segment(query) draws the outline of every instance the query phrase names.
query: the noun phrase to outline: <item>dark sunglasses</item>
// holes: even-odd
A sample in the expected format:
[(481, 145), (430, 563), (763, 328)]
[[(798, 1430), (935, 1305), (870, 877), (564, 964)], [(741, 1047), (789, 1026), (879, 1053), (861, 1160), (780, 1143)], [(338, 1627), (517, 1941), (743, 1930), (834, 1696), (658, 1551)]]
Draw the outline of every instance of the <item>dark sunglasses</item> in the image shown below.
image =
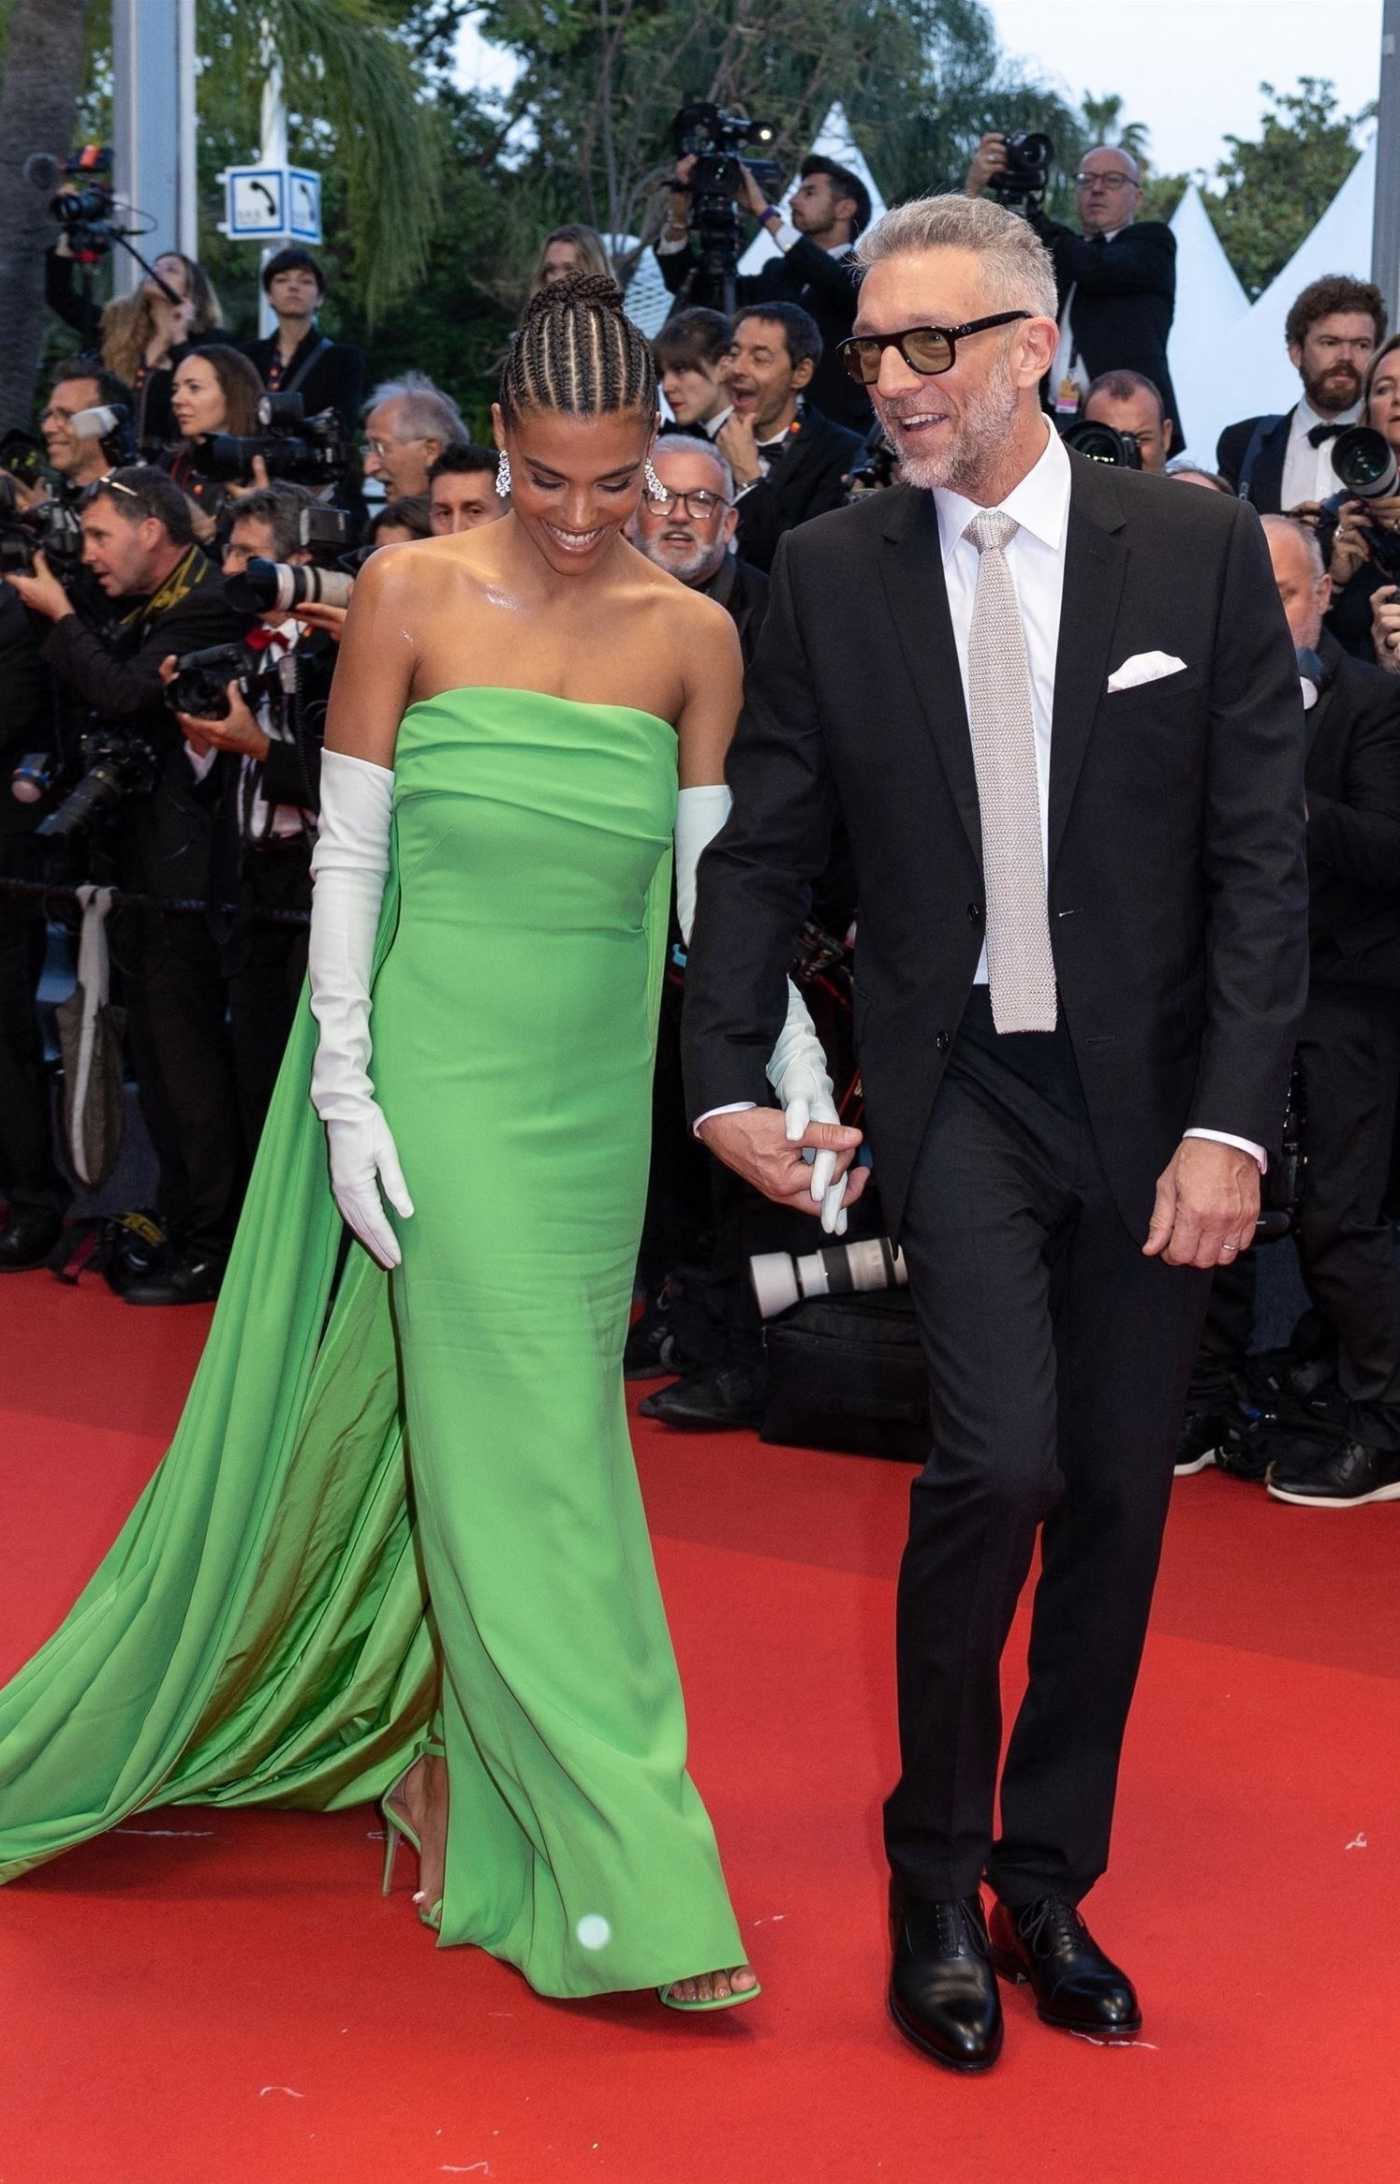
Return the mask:
[(862, 385), (874, 385), (878, 380), (883, 352), (893, 345), (907, 364), (923, 377), (948, 372), (955, 360), (957, 342), (977, 333), (1031, 317), (1026, 309), (999, 313), (953, 328), (922, 326), (888, 334), (851, 336), (838, 345), (849, 376)]

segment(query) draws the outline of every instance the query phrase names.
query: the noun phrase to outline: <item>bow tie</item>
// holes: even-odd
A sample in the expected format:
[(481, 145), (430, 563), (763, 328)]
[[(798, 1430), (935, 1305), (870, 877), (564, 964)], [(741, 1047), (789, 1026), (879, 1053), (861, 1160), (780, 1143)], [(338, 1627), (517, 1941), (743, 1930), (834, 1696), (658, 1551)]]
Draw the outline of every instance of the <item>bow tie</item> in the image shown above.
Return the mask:
[(1307, 434), (1308, 443), (1315, 449), (1350, 428), (1344, 425), (1323, 423), (1311, 427)]

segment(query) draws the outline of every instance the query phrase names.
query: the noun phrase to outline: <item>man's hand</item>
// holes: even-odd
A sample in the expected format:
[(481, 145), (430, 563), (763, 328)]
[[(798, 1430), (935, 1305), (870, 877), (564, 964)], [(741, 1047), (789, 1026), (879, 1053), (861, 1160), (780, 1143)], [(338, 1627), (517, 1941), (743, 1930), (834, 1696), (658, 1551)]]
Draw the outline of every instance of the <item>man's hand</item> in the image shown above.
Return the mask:
[(1371, 555), (1368, 514), (1364, 503), (1355, 500), (1345, 503), (1340, 509), (1330, 557), (1329, 572), (1335, 585), (1344, 586)]
[(18, 595), (26, 606), (54, 623), (64, 619), (74, 611), (63, 586), (50, 568), (42, 552), (36, 550), (34, 574), (28, 575), (16, 573), (7, 574), (5, 580)]
[(1371, 598), (1372, 639), (1378, 665), (1391, 674), (1400, 674), (1400, 586), (1387, 585), (1376, 589)]
[(965, 194), (971, 197), (981, 196), (995, 175), (1005, 170), (1008, 163), (1004, 135), (994, 132), (983, 136), (969, 166), (965, 180)]
[(28, 512), (49, 498), (48, 487), (42, 480), (28, 485), (8, 471), (0, 471), (0, 478), (7, 482), (13, 494), (16, 509), (20, 512)]
[[(803, 1151), (834, 1153), (833, 1179), (846, 1175), (863, 1138), (859, 1130), (840, 1124), (810, 1123), (797, 1139), (788, 1140), (783, 1113), (770, 1107), (712, 1115), (699, 1125), (699, 1138), (714, 1154), (760, 1192), (777, 1203), (820, 1217), (823, 1193), (813, 1196), (817, 1167), (803, 1159)], [(870, 1170), (860, 1168), (849, 1174), (844, 1202), (847, 1207), (859, 1201)]]
[(732, 413), (715, 436), (715, 443), (729, 462), (734, 475), (736, 486), (745, 486), (758, 482), (765, 473), (752, 424), (747, 417)]
[(1254, 1241), (1260, 1203), (1260, 1175), (1255, 1157), (1235, 1147), (1209, 1139), (1184, 1138), (1159, 1180), (1144, 1255), (1163, 1257), (1166, 1264), (1206, 1269), (1229, 1264)]
[(1321, 502), (1304, 500), (1285, 512), (1290, 519), (1298, 522), (1315, 531), (1318, 525), (1322, 511)]
[(318, 601), (304, 603), (292, 609), (292, 616), (303, 628), (325, 632), (337, 643), (341, 642), (349, 608)]
[(737, 203), (757, 220), (761, 221), (770, 208), (766, 195), (757, 182), (751, 170), (740, 160), (739, 165), (740, 183), (737, 195)]
[(227, 686), (229, 713), (226, 719), (215, 719), (178, 713), (175, 717), (185, 737), (201, 753), (212, 749), (249, 757), (260, 763), (266, 760), (270, 747), (270, 739), (257, 724), (243, 697), (238, 681), (233, 679)]
[(225, 487), (227, 498), (237, 500), (267, 489), (271, 483), (264, 458), (260, 455), (255, 455), (252, 460), (251, 469), (251, 483), (246, 485), (230, 483)]

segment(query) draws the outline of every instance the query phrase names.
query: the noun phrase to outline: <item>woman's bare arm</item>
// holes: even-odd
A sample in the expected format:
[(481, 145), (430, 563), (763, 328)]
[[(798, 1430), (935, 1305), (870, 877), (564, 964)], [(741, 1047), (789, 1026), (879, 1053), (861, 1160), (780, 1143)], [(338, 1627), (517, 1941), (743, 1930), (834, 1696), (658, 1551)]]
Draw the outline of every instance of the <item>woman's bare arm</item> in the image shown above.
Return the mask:
[(723, 783), (725, 776), (725, 758), (737, 724), (743, 696), (743, 662), (737, 633), (731, 615), (723, 608), (696, 595), (691, 603), (683, 658), (684, 698), (677, 726), (681, 788)]
[(413, 544), (382, 548), (362, 567), (354, 587), (342, 637), (327, 714), (325, 747), (392, 770), (399, 722), (412, 697), (419, 650), (414, 627), (420, 626), (431, 592), (411, 566), (405, 568), (402, 557), (416, 558)]

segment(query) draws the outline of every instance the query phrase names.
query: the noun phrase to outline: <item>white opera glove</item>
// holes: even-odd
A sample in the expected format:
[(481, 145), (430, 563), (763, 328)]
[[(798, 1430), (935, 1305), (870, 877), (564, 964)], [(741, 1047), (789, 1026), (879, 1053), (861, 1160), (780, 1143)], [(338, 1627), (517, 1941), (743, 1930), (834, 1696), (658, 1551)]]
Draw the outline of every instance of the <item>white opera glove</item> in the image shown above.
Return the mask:
[[(789, 979), (787, 1018), (765, 1072), (784, 1109), (786, 1134), (791, 1143), (802, 1139), (809, 1121), (839, 1123), (824, 1053), (803, 1000)], [(732, 808), (732, 793), (724, 783), (679, 790), (675, 836), (677, 911), (683, 938), (688, 947), (696, 914), (698, 865), (703, 851), (721, 830)], [(844, 1234), (848, 1220), (844, 1208), (846, 1177), (831, 1181), (837, 1155), (827, 1150), (814, 1156), (811, 1195), (822, 1207), (821, 1224), (828, 1234)]]
[(327, 1129), (333, 1195), (345, 1222), (375, 1259), (390, 1269), (401, 1262), (401, 1250), (385, 1215), (380, 1192), (403, 1219), (413, 1213), (391, 1132), (375, 1097), (370, 1075), (370, 989), (375, 943), (388, 864), (393, 782), (392, 770), (328, 749), (322, 761), (319, 833), (312, 860), (314, 887), (308, 957), (311, 1009), (320, 1031), (311, 1078), (311, 1102)]

